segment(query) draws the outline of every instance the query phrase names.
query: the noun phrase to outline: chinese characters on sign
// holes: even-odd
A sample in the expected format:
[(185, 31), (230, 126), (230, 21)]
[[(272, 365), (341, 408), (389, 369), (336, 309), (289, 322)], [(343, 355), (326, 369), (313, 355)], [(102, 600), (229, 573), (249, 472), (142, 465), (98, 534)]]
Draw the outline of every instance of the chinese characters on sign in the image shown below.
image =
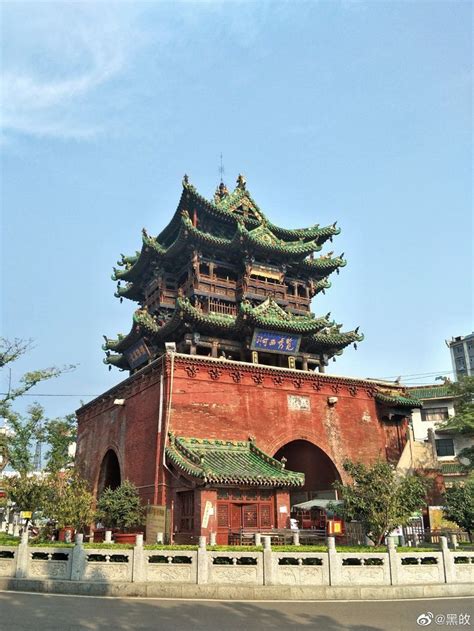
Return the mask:
[(296, 335), (285, 333), (280, 333), (259, 329), (255, 329), (252, 341), (251, 348), (253, 350), (262, 350), (268, 352), (291, 354), (298, 352), (301, 339), (301, 335)]
[(142, 338), (137, 343), (130, 347), (125, 353), (127, 359), (131, 368), (133, 369), (148, 361), (150, 354), (148, 349)]
[(287, 397), (288, 405), (288, 409), (298, 411), (310, 411), (310, 401), (309, 397), (306, 397), (294, 395), (288, 395)]

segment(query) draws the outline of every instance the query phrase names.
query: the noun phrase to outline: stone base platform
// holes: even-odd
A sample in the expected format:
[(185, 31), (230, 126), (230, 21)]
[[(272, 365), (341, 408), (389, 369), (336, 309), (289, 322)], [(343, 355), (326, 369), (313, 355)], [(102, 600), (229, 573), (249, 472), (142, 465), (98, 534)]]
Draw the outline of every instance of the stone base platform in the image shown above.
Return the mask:
[(128, 598), (199, 599), (247, 601), (258, 600), (367, 600), (418, 599), (460, 597), (472, 597), (474, 593), (474, 584), (401, 585), (393, 586), (343, 586), (339, 587), (317, 586), (269, 586), (170, 584), (160, 583), (98, 582), (20, 579), (14, 578), (0, 578), (0, 590), (89, 596), (104, 596)]

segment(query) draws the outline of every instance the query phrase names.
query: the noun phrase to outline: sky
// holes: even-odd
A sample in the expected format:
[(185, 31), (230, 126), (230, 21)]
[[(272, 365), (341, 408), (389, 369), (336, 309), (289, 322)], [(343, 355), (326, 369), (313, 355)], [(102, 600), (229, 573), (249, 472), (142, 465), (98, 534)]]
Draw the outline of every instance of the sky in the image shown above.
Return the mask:
[[(118, 301), (110, 274), (121, 253), (131, 254), (141, 247), (141, 228), (158, 235), (177, 208), (184, 173), (204, 196), (211, 197), (219, 180), (220, 153), (225, 167), (224, 180), (232, 189), (239, 173), (245, 174), (251, 194), (272, 222), (289, 228), (337, 222), (343, 232), (322, 252), (344, 253), (349, 264), (331, 279), (333, 288), (313, 300), (312, 310), (320, 316), (328, 312), (349, 331), (359, 325), (366, 338), (355, 351), (350, 347), (327, 371), (354, 377), (402, 378), (408, 384), (432, 382), (437, 375), (449, 375), (451, 360), (444, 340), (473, 331), (472, 132), (472, 5), (466, 1), (360, 1), (260, 2), (1, 3), (1, 200), (2, 222), (1, 336), (34, 340), (32, 350), (11, 368), (13, 384), (25, 370), (75, 363), (77, 369), (35, 389), (49, 416), (66, 414), (125, 378), (127, 374), (103, 365), (102, 336), (129, 332), (135, 303)], [(1, 376), (3, 392), (8, 375)]]

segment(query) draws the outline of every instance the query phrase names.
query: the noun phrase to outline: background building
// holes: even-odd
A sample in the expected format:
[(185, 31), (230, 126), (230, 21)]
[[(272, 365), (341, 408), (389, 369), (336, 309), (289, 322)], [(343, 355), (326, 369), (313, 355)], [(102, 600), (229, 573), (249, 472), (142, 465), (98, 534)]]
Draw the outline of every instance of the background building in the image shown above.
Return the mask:
[(411, 397), (420, 401), (424, 407), (413, 409), (411, 415), (412, 432), (416, 450), (421, 454), (423, 449), (430, 455), (426, 458), (431, 462), (430, 466), (438, 467), (443, 476), (445, 486), (449, 487), (455, 482), (465, 479), (467, 475), (459, 455), (463, 449), (473, 446), (474, 442), (474, 436), (470, 434), (462, 434), (443, 429), (443, 425), (449, 418), (454, 416), (454, 397), (449, 392), (449, 386), (437, 384), (407, 388), (407, 394)]
[(452, 337), (450, 341), (446, 341), (447, 346), (450, 348), (453, 371), (457, 380), (462, 377), (474, 375), (474, 332), (465, 336)]

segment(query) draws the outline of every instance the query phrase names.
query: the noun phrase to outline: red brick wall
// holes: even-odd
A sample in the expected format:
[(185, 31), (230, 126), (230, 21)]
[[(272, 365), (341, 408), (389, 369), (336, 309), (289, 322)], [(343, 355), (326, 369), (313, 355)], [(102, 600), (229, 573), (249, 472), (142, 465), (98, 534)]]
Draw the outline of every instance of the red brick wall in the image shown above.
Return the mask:
[[(162, 466), (163, 438), (169, 429), (176, 434), (189, 437), (246, 440), (251, 436), (255, 437), (257, 446), (272, 455), (289, 442), (296, 440), (309, 441), (324, 451), (331, 459), (344, 481), (343, 461), (347, 458), (368, 463), (385, 456), (392, 429), (386, 433), (373, 398), (374, 386), (368, 382), (298, 371), (292, 371), (205, 358), (177, 356), (172, 367), (170, 358), (166, 358), (166, 366), (159, 360), (78, 411), (79, 418), (77, 460), (80, 469), (96, 489), (101, 462), (107, 450), (112, 447), (116, 452), (120, 463), (122, 479), (128, 478), (138, 486), (144, 501), (156, 504), (166, 504), (169, 474)], [(163, 370), (163, 415), (159, 434), (160, 378)], [(114, 405), (114, 399), (125, 399), (125, 405)], [(168, 394), (172, 382), (172, 392), (170, 409)], [(203, 505), (195, 508), (198, 514), (203, 510)], [(330, 403), (327, 399), (337, 397), (337, 401)], [(278, 512), (279, 519), (282, 524), (284, 516)]]
[[(190, 377), (189, 366), (178, 360), (174, 372), (172, 406), (170, 428), (175, 434), (191, 437), (247, 440), (250, 435), (255, 436), (257, 445), (272, 456), (280, 447), (294, 440), (306, 440), (320, 447), (333, 461), (343, 478), (342, 463), (347, 458), (369, 462), (381, 457), (385, 458), (386, 437), (379, 419), (370, 387), (358, 386), (349, 380), (339, 382), (333, 378), (294, 371), (279, 371), (264, 367), (240, 366), (231, 362), (196, 361)], [(310, 410), (289, 410), (288, 396), (304, 397)], [(337, 403), (328, 405), (328, 397), (337, 397)]]

